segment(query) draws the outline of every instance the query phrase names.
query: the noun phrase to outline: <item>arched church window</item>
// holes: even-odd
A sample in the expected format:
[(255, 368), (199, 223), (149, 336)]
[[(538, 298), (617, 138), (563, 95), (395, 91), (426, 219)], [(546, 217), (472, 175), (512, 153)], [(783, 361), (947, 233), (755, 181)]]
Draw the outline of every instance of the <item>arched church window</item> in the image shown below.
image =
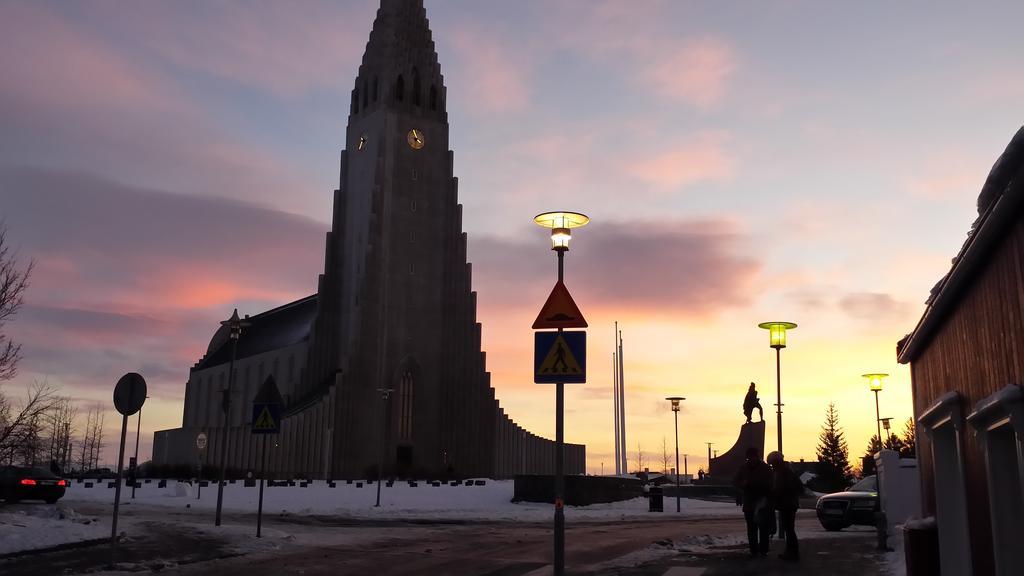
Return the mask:
[(410, 439), (412, 435), (412, 418), (414, 394), (414, 385), (413, 376), (411, 370), (406, 370), (402, 373), (399, 391), (399, 403), (400, 407), (399, 422), (399, 435), (401, 439)]
[(399, 75), (396, 80), (394, 98), (396, 102), (402, 102), (404, 98), (404, 80), (402, 75)]
[(412, 75), (413, 79), (412, 94), (412, 101), (415, 106), (421, 106), (421, 86), (419, 74), (417, 69), (413, 67)]
[(437, 107), (437, 90), (435, 85), (431, 85), (430, 89), (429, 100), (430, 111), (436, 111)]

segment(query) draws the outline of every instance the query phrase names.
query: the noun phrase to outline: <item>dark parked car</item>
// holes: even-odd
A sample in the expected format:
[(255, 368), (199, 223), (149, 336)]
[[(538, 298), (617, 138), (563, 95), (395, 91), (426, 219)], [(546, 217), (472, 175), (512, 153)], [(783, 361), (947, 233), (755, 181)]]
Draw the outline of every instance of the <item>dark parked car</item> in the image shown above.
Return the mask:
[(871, 475), (852, 485), (847, 491), (824, 495), (819, 498), (816, 505), (817, 516), (823, 528), (830, 531), (836, 531), (852, 525), (861, 525), (872, 526), (876, 524), (875, 515), (879, 507), (879, 501), (877, 491), (876, 476)]
[(57, 476), (45, 468), (34, 468), (7, 466), (0, 468), (0, 498), (8, 502), (15, 502), (19, 500), (42, 500), (51, 504), (64, 496), (67, 485), (67, 481)]

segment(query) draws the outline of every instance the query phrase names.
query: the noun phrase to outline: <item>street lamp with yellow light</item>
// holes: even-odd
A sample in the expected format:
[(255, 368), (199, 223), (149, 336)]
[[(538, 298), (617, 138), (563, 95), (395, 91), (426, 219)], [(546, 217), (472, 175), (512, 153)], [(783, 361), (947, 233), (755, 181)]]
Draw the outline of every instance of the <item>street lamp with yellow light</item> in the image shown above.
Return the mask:
[(758, 327), (769, 331), (770, 339), (770, 347), (776, 350), (777, 401), (776, 403), (777, 409), (777, 450), (781, 453), (783, 452), (782, 413), (781, 390), (781, 365), (780, 353), (781, 349), (786, 347), (786, 331), (797, 328), (797, 324), (790, 322), (775, 321), (759, 323)]
[[(564, 382), (556, 382), (556, 425), (555, 460), (555, 496), (554, 533), (554, 576), (563, 576), (565, 568), (565, 523), (563, 506), (564, 486)], [(568, 251), (571, 238), (571, 229), (581, 227), (589, 223), (590, 218), (584, 214), (568, 211), (555, 211), (542, 213), (534, 217), (534, 222), (539, 226), (551, 229), (552, 250), (556, 251), (558, 266), (558, 285), (562, 285), (564, 274), (564, 255)], [(563, 332), (560, 326), (557, 331)]]
[(882, 373), (866, 373), (861, 376), (865, 378), (869, 381), (870, 390), (874, 392), (876, 404), (876, 430), (880, 444), (882, 443), (880, 414), (879, 409), (879, 393), (883, 388), (884, 379), (888, 377), (890, 374)]
[(675, 447), (676, 465), (675, 469), (676, 483), (677, 514), (681, 511), (680, 494), (680, 480), (679, 475), (680, 471), (679, 464), (679, 443), (678, 420), (678, 414), (680, 410), (680, 401), (687, 399), (683, 397), (674, 396), (665, 398), (671, 402), (671, 409), (674, 413), (675, 427)]
[[(881, 475), (876, 467), (876, 483), (879, 502), (879, 509), (876, 515), (877, 541), (878, 549), (883, 551), (888, 550), (887, 541), (887, 521), (883, 506), (882, 483)], [(881, 426), (882, 422), (879, 411), (879, 393), (883, 388), (884, 379), (890, 374), (882, 373), (866, 373), (861, 376), (865, 378), (869, 381), (870, 390), (874, 392), (876, 404), (876, 429), (879, 442), (879, 455), (884, 445), (881, 434)], [(889, 429), (888, 422), (886, 422), (886, 431)]]

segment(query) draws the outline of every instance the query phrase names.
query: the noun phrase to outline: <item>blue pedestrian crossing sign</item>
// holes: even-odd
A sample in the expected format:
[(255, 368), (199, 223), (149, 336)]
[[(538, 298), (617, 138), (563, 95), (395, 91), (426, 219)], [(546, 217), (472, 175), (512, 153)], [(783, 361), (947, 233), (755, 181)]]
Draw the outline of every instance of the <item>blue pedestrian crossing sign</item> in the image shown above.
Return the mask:
[(281, 404), (258, 404), (254, 403), (252, 417), (252, 434), (269, 434), (278, 433), (280, 429)]
[(561, 332), (535, 332), (535, 383), (586, 383), (586, 331), (563, 331)]
[(269, 375), (254, 398), (252, 406), (252, 426), (251, 433), (256, 434), (274, 434), (280, 432), (281, 416), (283, 402), (272, 375)]

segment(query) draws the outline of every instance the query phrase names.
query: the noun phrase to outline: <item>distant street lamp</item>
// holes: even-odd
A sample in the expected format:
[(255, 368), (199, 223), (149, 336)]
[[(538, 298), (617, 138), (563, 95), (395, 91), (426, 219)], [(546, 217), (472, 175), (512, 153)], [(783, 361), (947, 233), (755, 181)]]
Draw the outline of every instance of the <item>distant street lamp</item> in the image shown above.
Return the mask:
[(786, 331), (797, 328), (797, 324), (790, 322), (765, 322), (758, 325), (762, 329), (769, 330), (770, 336), (770, 347), (775, 349), (776, 353), (777, 391), (777, 448), (778, 452), (783, 453), (783, 433), (782, 418), (781, 383), (780, 353), (781, 349), (786, 347)]
[(386, 450), (387, 428), (387, 420), (390, 396), (394, 389), (388, 388), (378, 388), (377, 390), (381, 395), (383, 405), (381, 435), (381, 448), (379, 453), (377, 487), (377, 491), (375, 507), (380, 507), (381, 487), (381, 483), (383, 472), (384, 455)]
[(222, 326), (228, 327), (231, 344), (231, 354), (229, 368), (227, 389), (223, 391), (222, 404), (222, 410), (224, 414), (224, 426), (222, 431), (218, 490), (215, 520), (215, 526), (221, 526), (223, 494), (227, 461), (228, 437), (230, 425), (230, 415), (231, 395), (234, 378), (234, 365), (237, 354), (237, 344), (243, 328), (250, 326), (249, 322), (241, 320), (235, 308), (230, 319), (221, 322)]
[[(556, 388), (555, 506), (554, 523), (554, 575), (560, 576), (564, 574), (565, 556), (564, 497), (564, 382), (557, 382)], [(564, 254), (568, 251), (572, 228), (582, 227), (590, 221), (589, 217), (580, 213), (564, 211), (556, 211), (537, 215), (533, 220), (537, 225), (551, 229), (551, 238), (552, 248), (557, 254), (559, 284), (563, 283), (564, 271)]]
[[(134, 499), (135, 495), (137, 480), (139, 465), (138, 456), (140, 432), (141, 430), (141, 423), (142, 407), (140, 407), (137, 425), (137, 434), (135, 446), (135, 468), (132, 486), (132, 491), (131, 498)], [(147, 400), (150, 396), (146, 396)]]
[(884, 449), (885, 441), (887, 441), (891, 438), (890, 431), (890, 422), (892, 419), (890, 416), (885, 418), (880, 418), (882, 425), (883, 430), (886, 432), (885, 440), (880, 439), (880, 449)]
[[(877, 542), (877, 549), (884, 551), (888, 550), (887, 541), (887, 521), (885, 513), (882, 507), (883, 498), (881, 477), (876, 465), (876, 488), (879, 504), (879, 509), (876, 514)], [(874, 392), (876, 404), (876, 429), (879, 442), (879, 456), (884, 445), (882, 441), (881, 430), (881, 421), (879, 409), (879, 393), (883, 387), (884, 379), (890, 375), (884, 373), (869, 373), (861, 375), (869, 381), (870, 390)], [(885, 430), (889, 429), (887, 421)]]
[(882, 444), (881, 427), (881, 423), (879, 407), (879, 393), (883, 388), (884, 379), (889, 376), (889, 374), (883, 373), (868, 373), (861, 376), (869, 380), (870, 390), (875, 393), (876, 409), (876, 426), (877, 436), (881, 447)]
[(680, 402), (686, 398), (674, 396), (665, 398), (671, 402), (671, 408), (674, 414), (675, 428), (675, 447), (676, 465), (675, 469), (677, 513), (681, 512), (680, 495), (680, 480), (679, 475), (680, 471), (679, 464), (679, 443), (678, 420), (678, 415), (680, 408)]

